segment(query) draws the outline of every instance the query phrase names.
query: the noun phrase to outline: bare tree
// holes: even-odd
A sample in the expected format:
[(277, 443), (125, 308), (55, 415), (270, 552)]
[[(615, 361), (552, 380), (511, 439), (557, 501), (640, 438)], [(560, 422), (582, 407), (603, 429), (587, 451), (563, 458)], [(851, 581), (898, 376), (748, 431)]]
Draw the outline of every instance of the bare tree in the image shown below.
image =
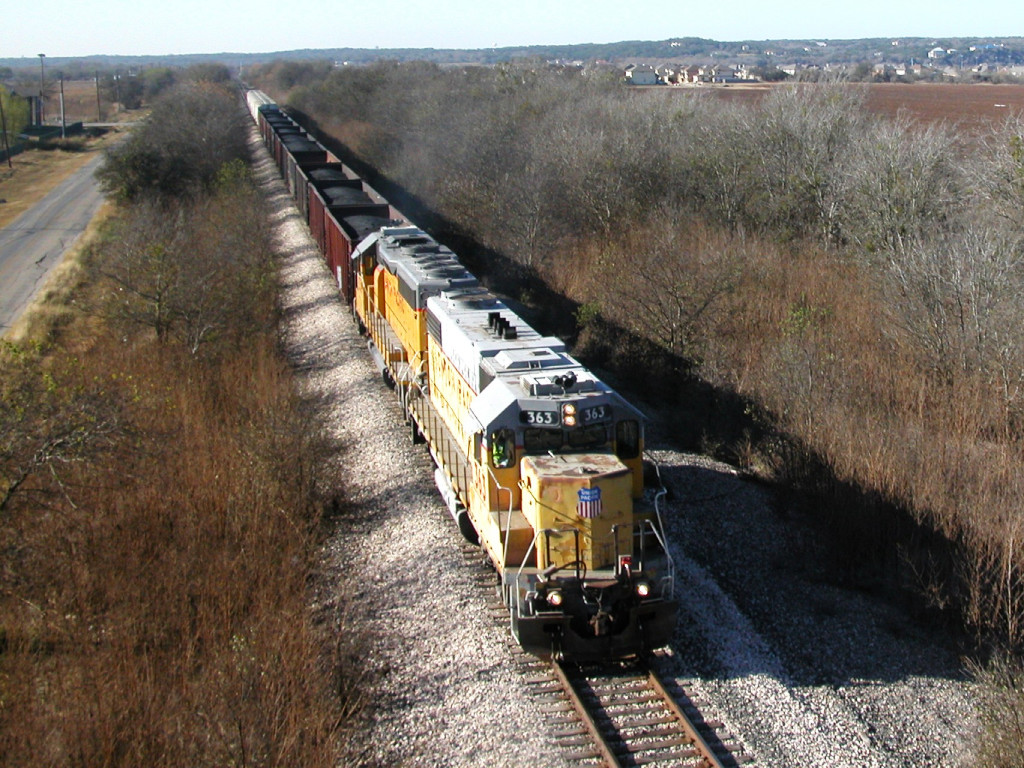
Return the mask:
[(891, 256), (889, 262), (892, 289), (889, 294), (895, 327), (903, 333), (910, 349), (918, 351), (924, 368), (936, 372), (944, 380), (978, 372), (998, 382), (1008, 406), (1019, 399), (1024, 371), (1022, 358), (1024, 310), (1020, 305), (1019, 297), (1024, 286), (1024, 242), (1020, 234), (969, 223), (962, 231), (931, 238), (903, 241), (900, 252)]
[(894, 121), (874, 121), (866, 127), (847, 163), (843, 179), (841, 224), (844, 237), (864, 253), (878, 254), (883, 261), (893, 254), (900, 254), (912, 243), (949, 225), (955, 226), (967, 196), (962, 194), (963, 185), (955, 134), (945, 125), (912, 126), (907, 118), (902, 117)]
[(0, 489), (0, 513), (4, 512), (17, 496), (26, 495), (40, 501), (57, 493), (74, 506), (66, 475), (77, 465), (94, 459), (111, 447), (124, 432), (124, 422), (117, 402), (96, 389), (93, 382), (82, 383), (76, 380), (74, 364), (59, 370), (43, 366), (40, 357), (32, 351), (5, 342), (0, 345)]

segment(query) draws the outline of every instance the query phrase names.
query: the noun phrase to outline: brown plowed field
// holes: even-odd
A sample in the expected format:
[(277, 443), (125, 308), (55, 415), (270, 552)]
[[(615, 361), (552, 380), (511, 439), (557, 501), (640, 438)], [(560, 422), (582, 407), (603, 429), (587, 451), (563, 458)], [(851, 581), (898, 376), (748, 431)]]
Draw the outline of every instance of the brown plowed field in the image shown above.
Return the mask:
[(1024, 109), (1024, 85), (952, 84), (934, 84), (930, 83), (894, 84), (873, 84), (869, 86), (868, 109), (879, 113), (896, 114), (902, 110), (911, 117), (928, 122), (948, 120), (970, 128), (983, 128), (995, 121), (1001, 121), (1011, 114), (1020, 114)]
[[(1024, 85), (1008, 84), (993, 85), (980, 84), (920, 83), (909, 84), (885, 83), (864, 85), (868, 92), (867, 106), (872, 112), (895, 115), (903, 111), (912, 118), (925, 122), (949, 121), (974, 130), (982, 129), (993, 122), (1024, 111)], [(756, 101), (763, 97), (773, 86), (766, 84), (747, 86), (713, 86), (695, 89), (685, 88), (671, 89), (678, 93), (710, 92), (723, 99), (739, 102)]]

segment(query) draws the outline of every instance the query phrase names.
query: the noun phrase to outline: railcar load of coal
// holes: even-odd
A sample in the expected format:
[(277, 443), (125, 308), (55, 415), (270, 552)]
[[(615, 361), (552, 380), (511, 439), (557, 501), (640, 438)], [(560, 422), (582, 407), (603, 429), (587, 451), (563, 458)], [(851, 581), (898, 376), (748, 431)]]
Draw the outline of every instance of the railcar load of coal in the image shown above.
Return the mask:
[(463, 267), (454, 253), (418, 228), (354, 172), (321, 146), (264, 94), (251, 90), (246, 98), (261, 135), (338, 284), (340, 298), (351, 306), (382, 376), (398, 395), (414, 440), (426, 442), (436, 466), (434, 481), (463, 534), (481, 546), (497, 571), (513, 637), (528, 651), (542, 657), (602, 660), (640, 656), (669, 642), (676, 622), (673, 564), (664, 543), (658, 493), (645, 488), (643, 419), (639, 411), (571, 356), (561, 340), (539, 334)]

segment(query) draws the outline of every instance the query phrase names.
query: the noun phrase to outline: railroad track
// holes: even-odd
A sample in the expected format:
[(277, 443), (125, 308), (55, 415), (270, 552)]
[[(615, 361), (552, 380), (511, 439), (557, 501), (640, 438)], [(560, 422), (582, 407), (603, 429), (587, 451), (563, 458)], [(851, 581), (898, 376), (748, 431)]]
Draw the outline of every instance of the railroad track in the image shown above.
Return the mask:
[[(507, 644), (533, 693), (538, 696), (538, 709), (567, 763), (582, 766), (677, 768), (735, 768), (749, 764), (751, 759), (721, 722), (704, 719), (684, 688), (673, 682), (666, 684), (656, 670), (660, 656), (654, 656), (647, 662), (581, 667), (559, 662), (546, 662), (524, 652), (509, 634)], [(462, 555), (469, 579), (483, 599), (493, 622), (507, 628), (508, 613), (497, 594), (496, 578), (478, 547), (461, 541)]]
[(553, 662), (547, 672), (530, 679), (538, 691), (551, 695), (552, 703), (541, 708), (545, 718), (554, 723), (553, 734), (567, 761), (581, 765), (601, 765), (611, 768), (631, 766), (662, 766), (704, 768), (734, 768), (749, 761), (720, 723), (704, 720), (683, 691), (674, 686), (666, 686), (653, 668), (646, 663), (581, 667)]

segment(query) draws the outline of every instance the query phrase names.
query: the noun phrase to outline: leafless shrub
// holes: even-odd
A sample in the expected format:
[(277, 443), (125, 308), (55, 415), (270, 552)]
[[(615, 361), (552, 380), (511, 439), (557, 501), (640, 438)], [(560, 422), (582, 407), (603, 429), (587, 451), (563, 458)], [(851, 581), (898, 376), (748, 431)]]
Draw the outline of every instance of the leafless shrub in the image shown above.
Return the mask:
[[(9, 346), (0, 357), (0, 495), (0, 685), (0, 765), (140, 766), (265, 765), (334, 766), (345, 725), (361, 705), (354, 652), (339, 653), (338, 638), (324, 636), (311, 617), (307, 593), (326, 492), (319, 487), (322, 443), (300, 406), (271, 325), (274, 280), (259, 229), (250, 229), (254, 200), (236, 192), (171, 216), (138, 207), (124, 213), (143, 217), (113, 230), (126, 236), (97, 246), (114, 250), (96, 257), (106, 274), (82, 292), (103, 293), (108, 279), (132, 294), (132, 313), (113, 314), (109, 325), (92, 316), (64, 330), (66, 351), (32, 355)], [(187, 311), (209, 319), (214, 295), (222, 297), (215, 332), (191, 333), (211, 323), (192, 320)], [(175, 246), (191, 243), (172, 260), (146, 250), (147, 240)], [(200, 278), (212, 283), (190, 294), (187, 282)], [(346, 640), (358, 649), (359, 635), (343, 625)]]
[(1018, 659), (1008, 655), (995, 656), (987, 665), (974, 664), (972, 670), (979, 685), (979, 694), (982, 704), (979, 710), (983, 731), (976, 758), (979, 763), (1000, 768), (1018, 768), (1024, 765), (1024, 672)]
[(1010, 405), (1018, 398), (1019, 377), (1024, 371), (1019, 354), (1023, 340), (1019, 331), (1022, 319), (1019, 298), (1024, 282), (1024, 240), (1022, 233), (969, 224), (952, 233), (909, 242), (889, 260), (892, 288), (887, 295), (894, 325), (901, 330), (908, 348), (921, 356), (920, 366), (951, 382), (956, 376), (975, 372), (989, 375), (1001, 388)]
[(226, 334), (240, 340), (263, 325), (272, 314), (270, 305), (274, 284), (265, 228), (245, 212), (258, 202), (234, 182), (226, 182), (217, 195), (198, 204), (171, 205), (141, 202), (133, 216), (118, 223), (114, 242), (93, 261), (110, 286), (101, 308), (108, 317), (129, 328), (140, 327), (150, 330), (159, 342), (178, 341), (194, 353), (214, 339)]

